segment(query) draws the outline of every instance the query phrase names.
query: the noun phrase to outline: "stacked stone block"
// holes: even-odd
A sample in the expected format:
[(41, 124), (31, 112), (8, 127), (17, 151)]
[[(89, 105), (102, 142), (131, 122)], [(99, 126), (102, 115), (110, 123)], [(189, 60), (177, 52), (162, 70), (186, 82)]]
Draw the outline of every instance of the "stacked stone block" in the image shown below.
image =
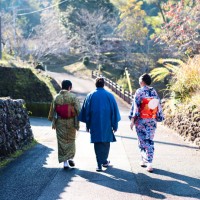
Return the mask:
[(164, 124), (171, 128), (180, 134), (186, 140), (190, 141), (199, 146), (200, 146), (200, 109), (198, 108), (192, 109), (194, 108), (185, 108), (185, 110), (178, 111), (178, 109), (172, 116), (172, 111), (168, 109), (166, 109), (164, 110), (165, 114), (165, 119)]
[(26, 145), (32, 142), (33, 138), (33, 136), (29, 120), (29, 117), (26, 109), (24, 100), (0, 99), (0, 161), (2, 160), (9, 155), (17, 150), (21, 149)]

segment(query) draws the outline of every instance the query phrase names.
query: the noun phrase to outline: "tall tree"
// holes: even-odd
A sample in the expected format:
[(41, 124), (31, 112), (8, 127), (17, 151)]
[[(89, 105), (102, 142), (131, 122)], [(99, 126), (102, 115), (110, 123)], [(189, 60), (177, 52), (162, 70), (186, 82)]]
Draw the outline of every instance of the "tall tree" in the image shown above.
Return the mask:
[(63, 3), (61, 3), (63, 1), (61, 0), (55, 0), (55, 2), (60, 3), (58, 7), (61, 13), (61, 16), (63, 24), (67, 27), (70, 27), (71, 30), (74, 31), (74, 26), (78, 25), (79, 23), (77, 19), (77, 13), (79, 13), (79, 11), (83, 9), (88, 11), (91, 13), (93, 13), (97, 11), (98, 10), (103, 10), (101, 9), (108, 11), (105, 13), (107, 18), (108, 15), (110, 17), (117, 18), (117, 11), (114, 5), (108, 0), (69, 0)]
[(119, 32), (126, 40), (133, 41), (137, 44), (142, 44), (144, 39), (147, 35), (148, 34), (148, 30), (145, 24), (144, 17), (145, 19), (146, 15), (145, 11), (141, 9), (142, 3), (142, 1), (132, 0), (128, 0), (126, 4), (120, 8), (121, 14), (120, 16), (121, 22), (118, 27)]
[(55, 0), (55, 2), (59, 3), (59, 9), (62, 11), (66, 11), (69, 7), (73, 7), (75, 12), (81, 9), (85, 9), (91, 12), (92, 12), (99, 9), (106, 9), (110, 11), (108, 12), (112, 12), (115, 11), (115, 7), (113, 5), (110, 1), (111, 0), (69, 0), (63, 3), (60, 3), (64, 0)]
[(1, 8), (4, 12), (8, 13), (12, 13), (13, 17), (14, 20), (14, 18), (16, 19), (16, 23), (21, 27), (23, 31), (22, 33), (25, 38), (28, 37), (29, 37), (30, 32), (32, 32), (33, 27), (34, 27), (40, 24), (40, 13), (42, 12), (36, 12), (31, 14), (27, 14), (38, 10), (39, 10), (49, 5), (52, 1), (53, 0), (40, 1), (42, 0), (28, 0), (30, 1), (24, 0), (1, 0)]
[(91, 57), (99, 66), (100, 62), (100, 58), (104, 57), (103, 53), (104, 49), (103, 50), (104, 47), (103, 42), (104, 44), (104, 39), (113, 32), (115, 23), (113, 22), (111, 18), (106, 15), (107, 11), (103, 9), (97, 11), (92, 13), (87, 10), (83, 9), (77, 13), (77, 19), (79, 23), (80, 24), (76, 26), (76, 33), (78, 37), (78, 39), (76, 42), (80, 52)]
[[(194, 54), (198, 54), (200, 51), (200, 38), (199, 33), (200, 25), (199, 27), (200, 21), (200, 16), (199, 12), (200, 8), (200, 0), (197, 0), (197, 4), (194, 5), (196, 6), (191, 6), (188, 4), (186, 4), (183, 0), (178, 3), (174, 4), (168, 4), (168, 11), (166, 14), (168, 21), (168, 23), (164, 24), (163, 28), (157, 40), (161, 42), (166, 42), (164, 43), (168, 45), (168, 48), (176, 53), (178, 52), (180, 54), (186, 53), (188, 55), (193, 56)], [(187, 14), (190, 13), (189, 15)]]
[(64, 26), (60, 23), (59, 16), (57, 12), (51, 9), (52, 10), (47, 10), (42, 12), (41, 17), (41, 24), (36, 27), (35, 29), (35, 33), (34, 37), (22, 40), (21, 51), (21, 57), (27, 57), (31, 55), (31, 56), (34, 60), (34, 62), (42, 62), (46, 60), (48, 60), (48, 56), (50, 55), (54, 55), (58, 57), (68, 53), (69, 51), (70, 46), (75, 37), (69, 38), (67, 32), (67, 31)]
[(152, 4), (156, 6), (157, 6), (157, 7), (159, 10), (161, 14), (163, 21), (164, 22), (166, 22), (166, 19), (163, 7), (163, 4), (167, 2), (169, 0), (146, 0), (147, 3)]
[(2, 39), (3, 47), (4, 45), (3, 51), (5, 51), (10, 54), (17, 54), (17, 48), (19, 47), (21, 38), (23, 38), (22, 34), (23, 32), (20, 26), (19, 27), (17, 23), (14, 27), (13, 20), (13, 18), (11, 14), (3, 12), (1, 12), (2, 22)]
[[(124, 48), (123, 49), (127, 52), (124, 52), (126, 56), (124, 58), (129, 59), (129, 58), (133, 60), (133, 53), (134, 51), (142, 54), (143, 62), (143, 66), (141, 70), (145, 72), (149, 71), (149, 61), (150, 49), (151, 43), (148, 34), (148, 29), (147, 25), (145, 21), (146, 15), (145, 11), (141, 8), (143, 3), (142, 1), (132, 0), (127, 0), (127, 3), (121, 6), (120, 9), (121, 13), (120, 17), (121, 21), (118, 27), (118, 33), (121, 37), (123, 41), (124, 45), (123, 44)], [(129, 63), (126, 59), (124, 64)]]

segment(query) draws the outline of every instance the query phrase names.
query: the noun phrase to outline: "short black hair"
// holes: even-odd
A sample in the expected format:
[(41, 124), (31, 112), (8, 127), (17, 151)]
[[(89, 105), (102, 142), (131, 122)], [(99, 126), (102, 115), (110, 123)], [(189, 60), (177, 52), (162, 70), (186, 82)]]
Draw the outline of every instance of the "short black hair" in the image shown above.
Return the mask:
[(96, 84), (95, 82), (96, 87), (102, 87), (103, 89), (104, 85), (105, 82), (103, 77), (99, 77), (97, 78), (96, 79)]
[(141, 75), (139, 79), (143, 81), (145, 84), (149, 86), (150, 84), (151, 86), (152, 81), (151, 76), (148, 74), (146, 73), (142, 75), (142, 77)]
[(72, 88), (72, 82), (68, 80), (63, 80), (62, 83), (62, 89), (63, 89), (67, 90)]

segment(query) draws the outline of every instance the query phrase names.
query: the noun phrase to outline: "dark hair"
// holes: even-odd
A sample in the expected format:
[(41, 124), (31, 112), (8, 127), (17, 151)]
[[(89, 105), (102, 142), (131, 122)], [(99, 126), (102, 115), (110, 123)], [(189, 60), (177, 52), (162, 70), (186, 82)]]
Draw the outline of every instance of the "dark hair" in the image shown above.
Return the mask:
[(96, 78), (96, 84), (95, 82), (96, 87), (102, 87), (103, 89), (104, 85), (104, 78), (103, 77), (100, 77)]
[(67, 90), (72, 88), (72, 84), (71, 81), (67, 80), (63, 80), (62, 83), (62, 89), (63, 89)]
[(150, 76), (150, 75), (145, 73), (144, 75), (143, 73), (142, 77), (141, 75), (139, 79), (143, 81), (146, 85), (150, 85), (152, 81), (151, 77)]

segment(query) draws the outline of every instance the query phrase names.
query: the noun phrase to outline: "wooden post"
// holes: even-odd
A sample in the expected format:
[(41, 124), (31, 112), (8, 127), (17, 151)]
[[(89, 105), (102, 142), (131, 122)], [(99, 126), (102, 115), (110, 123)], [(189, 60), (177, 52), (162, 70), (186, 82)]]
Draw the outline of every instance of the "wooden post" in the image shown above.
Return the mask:
[(132, 93), (132, 88), (130, 78), (130, 73), (129, 75), (128, 70), (129, 69), (125, 68), (125, 72), (127, 79), (129, 88), (129, 92)]
[(2, 42), (2, 37), (1, 24), (1, 15), (0, 18), (0, 60), (2, 60), (2, 43), (1, 40)]

